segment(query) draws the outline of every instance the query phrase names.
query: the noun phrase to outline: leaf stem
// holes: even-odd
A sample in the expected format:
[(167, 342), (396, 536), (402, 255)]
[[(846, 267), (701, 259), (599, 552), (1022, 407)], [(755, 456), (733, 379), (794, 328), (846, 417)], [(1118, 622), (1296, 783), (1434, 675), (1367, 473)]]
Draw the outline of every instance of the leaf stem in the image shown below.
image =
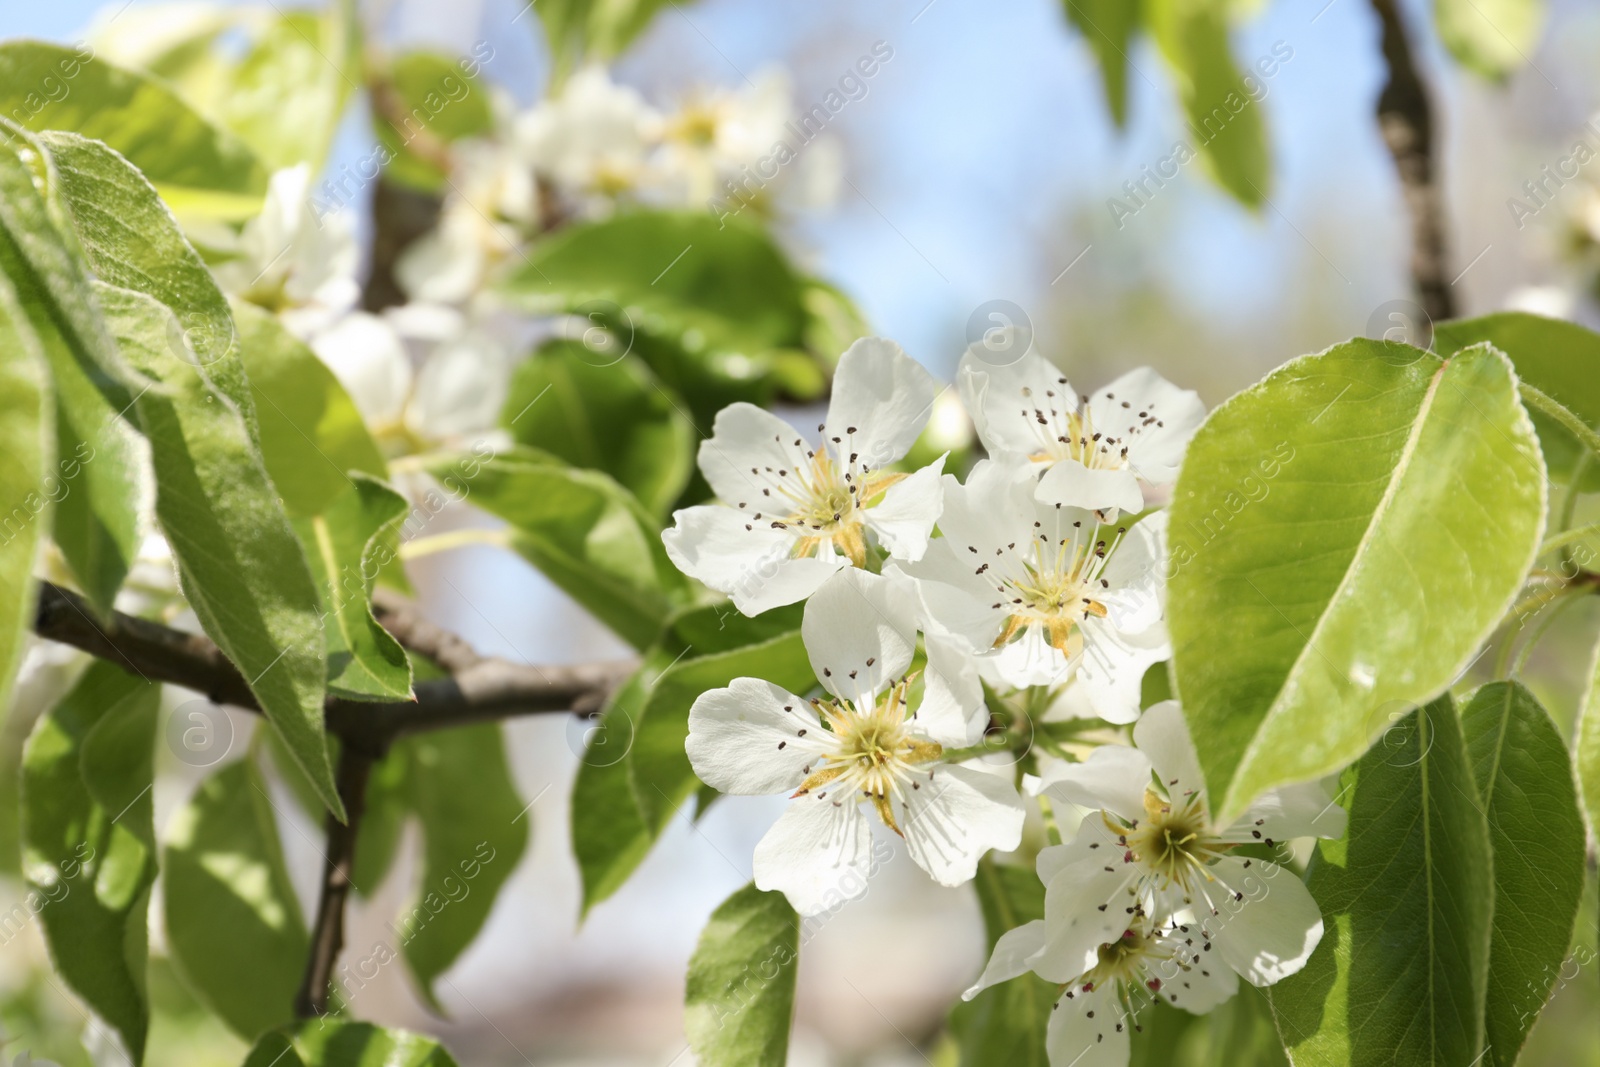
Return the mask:
[(399, 555), (402, 560), (412, 560), (441, 552), (474, 545), (488, 545), (505, 548), (510, 544), (511, 536), (510, 528), (495, 528), (469, 527), (410, 541), (400, 546)]
[(1526, 404), (1557, 422), (1577, 439), (1592, 455), (1600, 456), (1600, 435), (1572, 411), (1545, 393), (1523, 380), (1518, 385), (1522, 398)]

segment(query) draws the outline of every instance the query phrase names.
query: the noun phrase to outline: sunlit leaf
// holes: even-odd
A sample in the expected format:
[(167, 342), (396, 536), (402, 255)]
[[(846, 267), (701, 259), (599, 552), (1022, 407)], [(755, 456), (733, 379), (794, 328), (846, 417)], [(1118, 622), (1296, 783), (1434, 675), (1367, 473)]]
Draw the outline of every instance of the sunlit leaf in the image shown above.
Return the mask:
[(37, 606), (32, 571), (49, 518), (45, 479), (54, 454), (48, 381), (43, 353), (4, 275), (0, 275), (0, 451), (7, 459), (0, 467), (0, 501), (8, 502), (0, 516), (0, 706), (8, 706), (12, 681), (22, 656)]
[(782, 1067), (786, 1064), (800, 948), (800, 919), (781, 892), (761, 892), (752, 882), (728, 898), (713, 912), (690, 960), (686, 986), (684, 1023), (691, 1047), (703, 1067)]
[(431, 1038), (401, 1030), (381, 1028), (368, 1023), (321, 1019), (265, 1035), (258, 1041), (245, 1062), (244, 1067), (457, 1067), (457, 1063), (444, 1048)]
[(1434, 20), (1440, 39), (1460, 64), (1485, 77), (1500, 80), (1531, 61), (1545, 23), (1546, 7), (1544, 0), (1434, 0)]

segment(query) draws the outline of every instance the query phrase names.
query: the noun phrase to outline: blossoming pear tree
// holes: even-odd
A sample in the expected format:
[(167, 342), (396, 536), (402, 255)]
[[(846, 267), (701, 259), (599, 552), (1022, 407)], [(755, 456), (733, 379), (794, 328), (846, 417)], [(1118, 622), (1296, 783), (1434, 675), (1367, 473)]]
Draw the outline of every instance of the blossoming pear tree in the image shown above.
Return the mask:
[[(149, 975), (164, 960), (199, 1004), (239, 1038), (247, 1065), (455, 1064), (437, 1039), (367, 1023), (342, 936), (349, 902), (399, 877), (397, 841), (411, 823), (424, 842), (391, 950), (422, 1003), (439, 1010), (437, 983), (476, 940), (530, 841), (499, 722), (523, 714), (575, 714), (593, 720), (572, 787), (570, 842), (587, 912), (631, 880), (674, 821), (731, 795), (785, 795), (788, 805), (747, 857), (753, 880), (716, 908), (687, 967), (684, 1030), (706, 1067), (778, 1067), (786, 1061), (800, 955), (818, 923), (886, 885), (879, 871), (902, 851), (923, 878), (976, 896), (989, 948), (925, 1052), (931, 1063), (1055, 1067), (1287, 1063), (1315, 1066), (1514, 1064), (1563, 974), (1600, 820), (1600, 693), (1591, 679), (1569, 730), (1524, 682), (1528, 657), (1566, 608), (1600, 588), (1582, 508), (1600, 488), (1600, 335), (1526, 312), (1438, 322), (1426, 347), (1359, 337), (1291, 360), (1209, 412), (1197, 393), (1138, 365), (1089, 390), (1023, 336), (950, 354), (955, 381), (941, 382), (785, 250), (784, 221), (826, 199), (835, 158), (820, 140), (771, 182), (747, 180), (794, 112), (783, 77), (650, 101), (607, 70), (659, 4), (539, 4), (557, 75), (541, 101), (521, 108), (486, 77), (495, 53), (388, 52), (368, 37), (353, 7), (141, 6), (80, 46), (0, 43), (0, 692), (25, 746), (6, 757), (18, 872), (61, 987), (84, 1009), (95, 1062), (164, 1063)], [(407, 562), (481, 541), (533, 567), (633, 650), (624, 661), (538, 666), (486, 658), (412, 604)], [(273, 782), (326, 824), (315, 911), (302, 910), (283, 855)], [(157, 827), (150, 797), (161, 743), (203, 775), (173, 820)], [(334, 132), (358, 95), (372, 115), (373, 152), (354, 169), (325, 170)], [(182, 729), (172, 702), (256, 714), (248, 745)], [(468, 508), (496, 518), (492, 530), (435, 523)], [(1180, 13), (1152, 4), (1153, 31), (1170, 46)], [(356, 242), (371, 199), (371, 255)], [(943, 432), (954, 412), (977, 440)]]

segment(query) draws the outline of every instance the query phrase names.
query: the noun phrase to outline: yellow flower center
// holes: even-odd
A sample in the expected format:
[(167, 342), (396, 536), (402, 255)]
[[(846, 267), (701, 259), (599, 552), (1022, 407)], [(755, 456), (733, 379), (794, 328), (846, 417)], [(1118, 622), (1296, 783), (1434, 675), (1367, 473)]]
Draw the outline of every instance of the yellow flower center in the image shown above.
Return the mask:
[(1126, 827), (1107, 816), (1107, 825), (1124, 840), (1129, 851), (1166, 888), (1176, 885), (1187, 895), (1191, 892), (1196, 879), (1215, 880), (1206, 868), (1232, 848), (1212, 835), (1200, 796), (1196, 793), (1178, 802), (1171, 801), (1148, 787), (1143, 795), (1147, 819), (1133, 827)]
[[(825, 766), (808, 775), (794, 796), (806, 795), (835, 783), (834, 788), (845, 791), (857, 791), (872, 801), (884, 823), (900, 834), (889, 800), (891, 793), (910, 780), (913, 768), (939, 760), (944, 752), (940, 744), (917, 737), (909, 728), (909, 709), (905, 700), (910, 678), (897, 682), (870, 710), (862, 711), (844, 698), (818, 699), (811, 702), (831, 730), (833, 744), (822, 758)], [(920, 788), (921, 782), (911, 782), (911, 788)]]
[[(1079, 624), (1089, 616), (1104, 618), (1108, 613), (1106, 605), (1096, 598), (1104, 587), (1098, 577), (1108, 550), (1105, 540), (1063, 539), (1053, 546), (1044, 534), (1036, 536), (1031, 557), (1017, 554), (1008, 573), (996, 570), (996, 589), (1002, 598), (993, 607), (1012, 609), (993, 647), (1000, 648), (1028, 627), (1041, 626), (1046, 630), (1050, 644), (1070, 659), (1081, 651), (1083, 639)], [(978, 573), (990, 573), (989, 565), (981, 565)]]

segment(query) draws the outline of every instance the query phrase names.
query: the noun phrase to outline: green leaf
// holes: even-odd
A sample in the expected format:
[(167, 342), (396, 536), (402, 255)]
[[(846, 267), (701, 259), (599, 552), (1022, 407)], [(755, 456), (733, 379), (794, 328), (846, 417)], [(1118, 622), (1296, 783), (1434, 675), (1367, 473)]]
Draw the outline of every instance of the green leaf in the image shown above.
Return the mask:
[(150, 1014), (146, 994), (148, 903), (156, 868), (152, 805), (152, 754), (162, 687), (97, 660), (53, 710), (39, 720), (24, 752), (22, 777), (24, 872), (32, 890), (43, 903), (38, 912), (58, 975), (116, 1032), (135, 1063), (142, 1062)]
[(386, 464), (357, 407), (331, 370), (304, 344), (287, 331), (275, 316), (243, 301), (231, 301), (230, 306), (258, 420), (261, 448), (266, 467), (291, 517), (304, 518), (321, 515), (352, 487), (351, 472), (359, 471), (381, 479), (387, 475)]
[[(1474, 344), (1489, 342), (1509, 357), (1519, 378), (1552, 397), (1591, 426), (1600, 425), (1600, 335), (1569, 321), (1544, 318), (1523, 312), (1504, 312), (1481, 317), (1438, 324), (1434, 334), (1434, 350), (1446, 357)], [(1575, 463), (1584, 450), (1567, 429), (1541, 412), (1529, 410), (1552, 478), (1569, 481)], [(1600, 491), (1600, 463), (1591, 465), (1582, 477), (1581, 487), (1587, 492)]]
[(536, 8), (544, 25), (558, 80), (588, 58), (604, 61), (615, 58), (641, 33), (660, 9), (666, 6), (666, 0), (546, 0)]
[(1360, 755), (1386, 723), (1389, 708), (1432, 698), (1460, 674), (1507, 609), (1534, 559), (1543, 525), (1545, 478), (1537, 444), (1504, 355), (1484, 345), (1445, 359), (1406, 346), (1359, 339), (1289, 363), (1214, 411), (1189, 447), (1170, 513), (1169, 616), (1176, 679), (1221, 823), (1235, 819), (1254, 796), (1273, 787), (1330, 773)]
[(782, 1067), (786, 1064), (799, 954), (800, 919), (780, 892), (761, 892), (752, 883), (734, 893), (713, 912), (690, 960), (686, 984), (684, 1025), (691, 1049), (704, 1067)]
[(1572, 756), (1581, 802), (1591, 832), (1600, 837), (1600, 645), (1598, 645), (1590, 668), (1589, 679), (1579, 714)]
[(371, 611), (371, 589), (385, 559), (393, 559), (399, 526), (409, 513), (409, 502), (386, 484), (358, 473), (323, 514), (295, 523), (322, 598), (328, 659), (328, 689), (333, 695), (358, 700), (404, 701), (413, 699), (410, 662), (404, 649), (379, 623)]
[(65, 130), (105, 142), (140, 169), (176, 210), (226, 219), (246, 219), (259, 211), (270, 175), (243, 141), (211, 124), (160, 81), (120, 67), (90, 52), (37, 41), (19, 40), (0, 44), (0, 114), (32, 131)]
[(1326, 934), (1303, 970), (1268, 990), (1280, 1031), (1295, 1067), (1366, 1067), (1374, 1064), (1475, 1064), (1484, 1044), (1484, 998), (1488, 983), (1493, 880), (1488, 830), (1456, 712), (1447, 696), (1401, 719), (1341, 780), (1340, 798), (1349, 812), (1348, 834), (1342, 840), (1319, 842), (1306, 881), (1322, 912)]
[(708, 690), (725, 686), (738, 677), (758, 677), (802, 696), (817, 684), (798, 629), (751, 645), (683, 660), (659, 675), (644, 705), (639, 709), (630, 759), (635, 794), (648, 827), (658, 836), (681, 805), (694, 793), (699, 784), (686, 755), (689, 710), (695, 699)]
[[(765, 404), (775, 393), (782, 350), (802, 348), (811, 322), (804, 302), (811, 283), (800, 277), (768, 234), (755, 223), (734, 218), (722, 220), (704, 211), (658, 212), (634, 210), (603, 221), (570, 226), (536, 244), (504, 286), (508, 294), (530, 310), (542, 313), (569, 312), (589, 320), (582, 339), (593, 346), (597, 362), (616, 358), (618, 352), (631, 352), (645, 359), (667, 387), (686, 400), (695, 419), (707, 425), (722, 406), (739, 399)], [(613, 335), (606, 343), (594, 327), (602, 327)]]
[(1242, 1063), (1255, 1067), (1291, 1067), (1281, 1044), (1264, 990), (1242, 982), (1236, 996), (1200, 1017), (1161, 1001), (1141, 1009), (1138, 1022), (1142, 1029), (1132, 1035), (1129, 1067), (1236, 1067)]
[[(958, 1046), (962, 1065), (1006, 1064), (1010, 1067), (1049, 1067), (1044, 1039), (1050, 1015), (1059, 993), (1053, 985), (1030, 973), (986, 989), (971, 1001), (958, 1004), (950, 1014), (949, 1026)], [(975, 885), (982, 911), (989, 952), (1007, 931), (1044, 917), (1044, 885), (1031, 868), (997, 864), (987, 857), (980, 860)]]
[(169, 824), (162, 864), (168, 946), (190, 990), (237, 1033), (249, 1040), (294, 1018), (294, 999), (306, 965), (309, 936), (285, 866), (272, 806), (263, 777), (248, 757), (228, 765), (206, 780)]
[(484, 927), (499, 892), (511, 876), (527, 847), (532, 824), (510, 774), (500, 725), (491, 723), (423, 734), (404, 742), (409, 754), (408, 791), (411, 807), (421, 823), (424, 841), (423, 863), (417, 895), (398, 921), (405, 959), (429, 1003), (438, 1009), (432, 988), (434, 980), (451, 966)]
[(1128, 52), (1133, 46), (1135, 33), (1140, 26), (1143, 0), (1065, 0), (1066, 13), (1069, 19), (1082, 35), (1095, 56), (1100, 69), (1108, 107), (1118, 128), (1126, 126)]
[(1227, 0), (1147, 0), (1150, 28), (1175, 76), (1190, 129), (1187, 142), (1202, 153), (1218, 183), (1240, 203), (1258, 208), (1266, 199), (1271, 179), (1266, 129), (1261, 104), (1253, 99), (1230, 53)]
[(1569, 763), (1566, 745), (1546, 711), (1520, 682), (1496, 682), (1479, 688), (1462, 711), (1462, 725), (1487, 821), (1493, 856), (1494, 900), (1486, 1017), (1487, 1065), (1513, 1067), (1530, 1029), (1548, 1000), (1570, 943), (1583, 889), (1585, 873), (1585, 833), (1572, 779), (1559, 771)]
[(175, 321), (162, 305), (139, 293), (97, 285), (100, 301), (128, 360), (159, 383), (138, 398), (137, 410), (151, 449), (157, 484), (156, 514), (170, 542), (185, 595), (208, 633), (239, 668), (296, 762), (332, 810), (344, 814), (332, 776), (323, 727), (326, 657), (318, 593), (300, 545), (270, 482), (243, 415), (226, 394), (206, 381), (199, 368), (175, 355), (168, 343)]
[(502, 421), (518, 443), (544, 450), (576, 466), (604, 471), (633, 493), (650, 512), (663, 516), (682, 492), (694, 467), (695, 431), (677, 399), (665, 391), (647, 365), (634, 355), (601, 358), (580, 342), (556, 340), (547, 343), (516, 369)]
[(23, 654), (37, 606), (32, 571), (48, 519), (46, 473), (54, 458), (49, 389), (43, 353), (4, 275), (0, 273), (0, 454), (6, 458), (0, 465), (0, 535), (0, 707), (9, 708), (11, 686)]
[(244, 1067), (457, 1067), (457, 1061), (432, 1038), (396, 1029), (385, 1029), (366, 1023), (318, 1019), (263, 1036), (255, 1045)]
[(406, 778), (409, 766), (404, 744), (393, 746), (385, 757), (375, 763), (370, 773), (351, 879), (352, 886), (361, 897), (370, 899), (379, 891), (398, 853), (407, 814)]
[(571, 468), (552, 456), (529, 449), (519, 449), (484, 460), (469, 456), (437, 462), (431, 469), (437, 476), (464, 486), (472, 503), (510, 523), (516, 532), (511, 546), (567, 593), (630, 644), (641, 649), (654, 641), (669, 613), (687, 597), (688, 583), (667, 557), (661, 543), (658, 522), (622, 487), (601, 472)]
[(1441, 40), (1458, 62), (1482, 76), (1499, 82), (1528, 62), (1531, 54), (1536, 50), (1546, 17), (1545, 0), (1434, 0), (1435, 24)]
[(475, 63), (431, 52), (415, 51), (396, 56), (387, 71), (387, 82), (375, 92), (388, 92), (394, 119), (375, 123), (378, 140), (393, 156), (383, 172), (386, 180), (426, 192), (439, 192), (445, 185), (449, 173), (438, 164), (437, 152), (417, 151), (424, 144), (438, 149), (458, 139), (491, 133), (495, 123), (487, 88), (475, 85), (475, 76), (466, 73)]

